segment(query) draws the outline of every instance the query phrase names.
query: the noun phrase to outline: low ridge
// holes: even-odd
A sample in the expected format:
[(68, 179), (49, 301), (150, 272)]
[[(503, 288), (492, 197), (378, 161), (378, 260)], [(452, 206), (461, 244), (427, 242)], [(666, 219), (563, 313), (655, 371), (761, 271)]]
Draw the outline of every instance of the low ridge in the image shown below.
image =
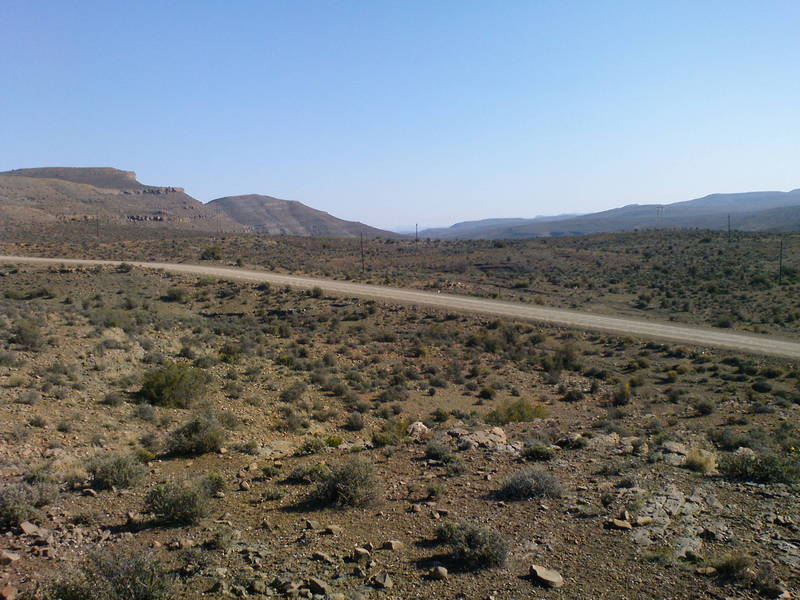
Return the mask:
[(405, 236), (372, 227), (359, 222), (348, 221), (335, 217), (326, 212), (312, 208), (300, 202), (285, 200), (263, 195), (251, 194), (219, 198), (209, 202), (208, 206), (217, 207), (230, 219), (258, 233), (282, 235), (342, 237), (356, 237), (362, 234), (366, 237), (400, 238)]

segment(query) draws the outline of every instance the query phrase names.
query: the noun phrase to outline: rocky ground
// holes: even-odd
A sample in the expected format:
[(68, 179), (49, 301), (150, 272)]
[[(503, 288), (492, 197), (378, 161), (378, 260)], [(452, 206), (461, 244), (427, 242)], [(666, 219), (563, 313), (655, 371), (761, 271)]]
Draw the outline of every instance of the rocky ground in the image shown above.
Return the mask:
[[(140, 597), (495, 598), (789, 598), (796, 590), (800, 565), (796, 456), (800, 370), (790, 362), (502, 322), (326, 296), (323, 289), (306, 293), (121, 269), (51, 269), (3, 267), (0, 279), (0, 420), (0, 598), (78, 598), (54, 586), (85, 565), (94, 551), (118, 560), (93, 573), (94, 593), (133, 565), (147, 565), (168, 593)], [(164, 406), (143, 392), (148, 375), (174, 363), (205, 374), (184, 406)], [(362, 458), (364, 502), (308, 502), (330, 471)], [(191, 523), (163, 521), (148, 500), (163, 485), (208, 490), (196, 498), (205, 508)], [(201, 452), (175, 453), (176, 430), (196, 418), (218, 425), (216, 442)], [(445, 523), (481, 527), (482, 552), (475, 561), (456, 543), (443, 543)], [(111, 474), (96, 466), (115, 456)]]
[[(794, 336), (800, 332), (800, 234), (734, 233), (730, 238), (724, 232), (695, 230), (653, 231), (513, 240), (366, 240), (363, 247), (358, 239), (253, 235), (172, 238), (147, 229), (103, 229), (97, 236), (92, 223), (68, 228), (55, 228), (27, 232), (21, 229), (2, 233), (1, 253), (55, 257), (198, 262), (202, 256), (210, 260), (204, 264), (243, 264), (250, 268), (453, 293), (640, 318)], [(778, 260), (782, 243), (784, 249), (780, 275)]]

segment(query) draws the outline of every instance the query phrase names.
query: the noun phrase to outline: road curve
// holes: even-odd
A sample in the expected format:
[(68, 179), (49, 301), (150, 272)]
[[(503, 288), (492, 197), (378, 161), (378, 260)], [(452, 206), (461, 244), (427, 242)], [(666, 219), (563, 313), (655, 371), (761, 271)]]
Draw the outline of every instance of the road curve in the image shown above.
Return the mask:
[(762, 336), (652, 321), (615, 317), (577, 311), (536, 306), (478, 298), (333, 280), (279, 274), (270, 272), (202, 265), (150, 262), (27, 257), (0, 255), (0, 263), (31, 264), (100, 265), (117, 265), (123, 262), (139, 267), (164, 270), (170, 272), (252, 282), (264, 282), (304, 289), (321, 287), (326, 294), (369, 298), (384, 301), (421, 305), (456, 311), (482, 314), (521, 320), (545, 322), (564, 326), (702, 346), (724, 348), (749, 353), (800, 359), (800, 343), (770, 336)]

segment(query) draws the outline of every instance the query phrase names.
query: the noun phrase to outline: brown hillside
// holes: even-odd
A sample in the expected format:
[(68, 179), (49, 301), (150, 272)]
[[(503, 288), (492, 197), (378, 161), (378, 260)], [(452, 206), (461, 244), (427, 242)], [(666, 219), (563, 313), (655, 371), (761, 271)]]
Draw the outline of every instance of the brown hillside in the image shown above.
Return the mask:
[(232, 220), (260, 233), (287, 235), (343, 237), (356, 237), (363, 233), (365, 237), (399, 238), (403, 236), (356, 222), (339, 219), (326, 212), (314, 209), (296, 201), (289, 201), (262, 195), (253, 194), (220, 198), (210, 202), (208, 206), (217, 207)]
[(244, 227), (230, 220), (224, 215), (186, 194), (183, 188), (148, 186), (136, 181), (135, 173), (109, 168), (44, 168), (40, 169), (24, 169), (0, 173), (0, 218), (6, 223), (64, 223), (100, 220), (107, 224), (132, 224), (167, 227), (184, 230), (209, 231), (243, 231)]

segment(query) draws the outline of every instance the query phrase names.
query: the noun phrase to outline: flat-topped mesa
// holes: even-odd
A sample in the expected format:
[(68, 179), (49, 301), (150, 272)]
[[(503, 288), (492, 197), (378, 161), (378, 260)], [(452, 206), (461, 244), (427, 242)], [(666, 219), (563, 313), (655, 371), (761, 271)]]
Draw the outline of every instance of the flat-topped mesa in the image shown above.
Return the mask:
[(1, 175), (24, 177), (42, 179), (53, 179), (92, 186), (103, 189), (134, 189), (147, 187), (137, 181), (135, 172), (122, 170), (109, 167), (42, 167), (36, 168), (17, 169), (1, 173)]
[(137, 181), (135, 172), (106, 167), (45, 167), (17, 170), (0, 173), (0, 223), (30, 224), (37, 223), (78, 223), (95, 221), (99, 223), (133, 225), (137, 229), (143, 226), (150, 226), (210, 232), (244, 232), (248, 229), (186, 194), (183, 187), (146, 185)]

